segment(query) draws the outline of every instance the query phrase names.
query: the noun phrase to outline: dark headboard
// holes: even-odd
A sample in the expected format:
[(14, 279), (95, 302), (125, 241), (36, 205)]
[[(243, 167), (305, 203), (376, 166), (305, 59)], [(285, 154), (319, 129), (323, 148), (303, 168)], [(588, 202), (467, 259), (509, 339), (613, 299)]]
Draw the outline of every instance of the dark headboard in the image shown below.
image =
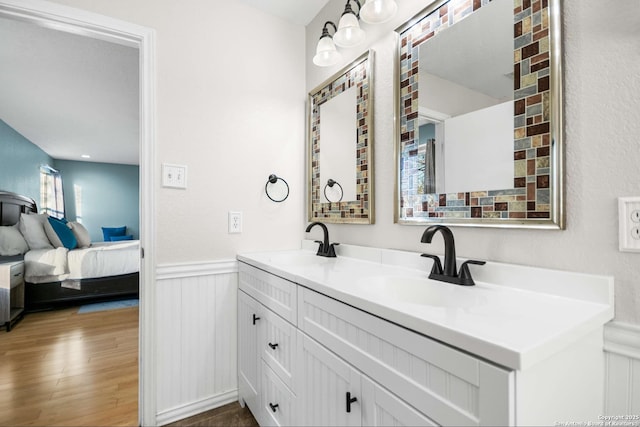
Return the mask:
[(0, 191), (0, 225), (5, 226), (17, 224), (19, 221), (21, 213), (37, 213), (37, 207), (35, 201), (28, 197), (5, 191)]

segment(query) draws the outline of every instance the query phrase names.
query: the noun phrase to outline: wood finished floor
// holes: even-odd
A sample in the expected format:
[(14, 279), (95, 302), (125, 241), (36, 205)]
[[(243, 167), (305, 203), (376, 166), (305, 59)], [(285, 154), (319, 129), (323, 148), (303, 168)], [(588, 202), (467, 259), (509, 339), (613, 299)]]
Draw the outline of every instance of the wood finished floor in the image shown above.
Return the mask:
[(54, 311), (28, 314), (9, 332), (0, 329), (0, 426), (40, 425), (53, 426), (138, 426), (138, 307), (79, 314), (77, 307)]
[[(8, 333), (0, 329), (0, 426), (138, 426), (138, 307), (79, 314), (76, 308), (29, 314)], [(235, 402), (219, 408), (170, 424), (175, 427), (233, 426), (248, 427), (259, 426), (250, 411)]]

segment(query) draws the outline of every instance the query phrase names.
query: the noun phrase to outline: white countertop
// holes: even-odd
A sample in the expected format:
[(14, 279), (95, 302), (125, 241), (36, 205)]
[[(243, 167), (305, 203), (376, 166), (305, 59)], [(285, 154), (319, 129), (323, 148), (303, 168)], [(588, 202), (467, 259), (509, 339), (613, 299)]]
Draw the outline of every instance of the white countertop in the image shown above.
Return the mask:
[[(237, 260), (244, 262), (400, 325), (509, 368), (522, 370), (557, 352), (570, 343), (599, 328), (613, 318), (613, 278), (489, 262), (484, 266), (470, 266), (476, 285), (470, 287), (432, 281), (427, 285), (456, 304), (452, 306), (423, 304), (418, 301), (399, 301), (382, 292), (375, 291), (377, 284), (388, 278), (406, 278), (407, 282), (427, 278), (433, 261), (421, 257), (418, 253), (341, 245), (337, 248), (338, 258), (317, 257), (314, 250), (307, 249), (240, 254)], [(318, 246), (305, 241), (302, 248)]]

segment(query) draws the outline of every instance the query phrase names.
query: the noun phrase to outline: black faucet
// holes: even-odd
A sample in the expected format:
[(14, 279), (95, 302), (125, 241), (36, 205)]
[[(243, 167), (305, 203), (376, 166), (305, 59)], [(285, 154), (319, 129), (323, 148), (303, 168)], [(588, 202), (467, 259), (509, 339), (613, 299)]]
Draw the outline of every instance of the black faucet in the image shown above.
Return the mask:
[(432, 279), (460, 285), (469, 286), (475, 285), (468, 267), (469, 264), (484, 265), (484, 261), (469, 260), (463, 263), (458, 274), (457, 274), (455, 244), (453, 233), (448, 227), (441, 225), (435, 225), (427, 228), (423, 234), (421, 240), (422, 243), (431, 243), (432, 239), (436, 232), (440, 231), (443, 236), (445, 245), (444, 270), (438, 256), (424, 253), (420, 256), (431, 258), (434, 262), (429, 278)]
[(323, 229), (324, 237), (324, 241), (314, 241), (320, 244), (316, 255), (326, 257), (336, 257), (335, 249), (334, 246), (340, 243), (329, 243), (329, 234), (326, 225), (320, 222), (313, 222), (306, 227), (306, 232), (309, 232), (314, 226), (319, 225)]

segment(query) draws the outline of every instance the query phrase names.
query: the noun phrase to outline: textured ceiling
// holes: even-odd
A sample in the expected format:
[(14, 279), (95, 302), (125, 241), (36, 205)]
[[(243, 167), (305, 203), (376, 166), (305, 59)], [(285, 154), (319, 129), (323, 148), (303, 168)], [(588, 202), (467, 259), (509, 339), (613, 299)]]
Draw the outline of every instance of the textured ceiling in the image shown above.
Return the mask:
[(138, 164), (139, 138), (138, 121), (138, 49), (41, 27), (30, 23), (0, 18), (0, 100), (0, 118), (55, 159), (83, 160), (80, 156), (84, 154), (91, 155), (90, 161), (129, 164)]

